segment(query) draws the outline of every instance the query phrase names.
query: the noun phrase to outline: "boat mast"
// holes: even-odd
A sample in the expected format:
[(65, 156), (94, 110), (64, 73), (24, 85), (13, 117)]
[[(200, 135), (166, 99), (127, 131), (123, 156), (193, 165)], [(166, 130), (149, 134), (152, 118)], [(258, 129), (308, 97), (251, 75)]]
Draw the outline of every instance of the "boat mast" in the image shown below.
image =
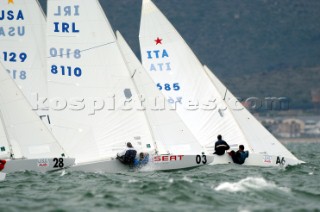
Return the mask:
[(13, 159), (14, 156), (12, 147), (9, 136), (8, 132), (6, 128), (6, 126), (4, 122), (3, 114), (2, 113), (0, 108), (0, 119), (3, 127), (4, 133), (5, 131), (5, 136), (6, 136), (10, 152), (10, 159)]

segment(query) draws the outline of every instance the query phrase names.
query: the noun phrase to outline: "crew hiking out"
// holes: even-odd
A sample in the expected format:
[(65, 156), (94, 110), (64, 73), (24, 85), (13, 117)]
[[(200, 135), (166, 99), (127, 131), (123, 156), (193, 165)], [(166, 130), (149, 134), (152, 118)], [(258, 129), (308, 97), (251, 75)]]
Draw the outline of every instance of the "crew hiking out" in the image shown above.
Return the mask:
[(243, 145), (239, 145), (239, 150), (236, 152), (233, 151), (229, 152), (229, 154), (232, 158), (233, 162), (237, 164), (242, 164), (246, 161), (244, 160), (249, 156), (249, 152), (248, 151), (244, 151), (244, 147)]
[(133, 165), (137, 152), (133, 147), (131, 143), (129, 141), (127, 144), (127, 148), (122, 151), (123, 152), (117, 153), (117, 159), (124, 164), (129, 165)]

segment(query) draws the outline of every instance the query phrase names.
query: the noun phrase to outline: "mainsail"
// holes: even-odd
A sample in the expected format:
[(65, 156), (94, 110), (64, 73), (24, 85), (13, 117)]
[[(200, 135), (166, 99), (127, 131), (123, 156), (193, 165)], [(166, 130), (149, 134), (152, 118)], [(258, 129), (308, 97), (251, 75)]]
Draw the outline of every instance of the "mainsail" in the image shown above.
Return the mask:
[(163, 95), (154, 85), (154, 83), (143, 67), (119, 32), (117, 32), (117, 37), (120, 49), (121, 49), (126, 60), (132, 77), (139, 92), (145, 99), (146, 106), (145, 110), (147, 118), (156, 142), (158, 146), (163, 146), (162, 150), (166, 150), (169, 152), (159, 152), (162, 153), (194, 155), (201, 154), (204, 150), (190, 131), (185, 125), (175, 111), (169, 104), (165, 104), (163, 110), (155, 110), (150, 107), (152, 102), (153, 102), (158, 98), (165, 99)]
[(39, 116), (43, 119), (46, 124), (50, 123), (49, 117), (46, 117), (48, 113), (45, 106), (41, 104), (38, 105), (38, 99), (45, 98), (47, 97), (46, 75), (46, 59), (45, 54), (46, 36), (45, 31), (46, 27), (45, 16), (37, 0), (22, 0), (16, 1), (0, 0), (1, 9), (0, 20), (0, 38), (1, 54), (0, 56), (2, 64), (6, 67), (7, 71), (19, 87)]
[(212, 146), (218, 135), (221, 134), (225, 140), (234, 145), (241, 144), (245, 145), (246, 149), (251, 149), (244, 136), (233, 117), (226, 105), (221, 99), (218, 91), (203, 71), (202, 65), (180, 35), (166, 18), (150, 0), (144, 0), (143, 3), (139, 39), (140, 37), (141, 54), (143, 65), (158, 87), (166, 97), (170, 101), (177, 105), (177, 111), (181, 118), (203, 146)]
[(138, 150), (151, 152), (155, 150), (155, 145), (143, 112), (132, 108), (133, 99), (139, 99), (116, 40), (114, 33), (98, 1), (94, 0), (82, 0), (64, 1), (48, 0), (47, 27), (48, 78), (49, 96), (52, 102), (65, 102), (65, 108), (51, 108), (56, 104), (50, 104), (53, 127), (53, 131), (68, 153), (75, 157), (77, 164), (102, 160), (115, 156), (118, 151), (122, 150), (127, 142), (131, 142)]
[(37, 158), (60, 157), (66, 153), (56, 140), (35, 112), (31, 110), (31, 106), (27, 101), (25, 97), (7, 73), (1, 63), (0, 66), (0, 120), (2, 127), (2, 131), (0, 128), (0, 134), (2, 138), (4, 133), (7, 142), (6, 151), (10, 151), (10, 157), (17, 159), (18, 158), (23, 158), (32, 159)]

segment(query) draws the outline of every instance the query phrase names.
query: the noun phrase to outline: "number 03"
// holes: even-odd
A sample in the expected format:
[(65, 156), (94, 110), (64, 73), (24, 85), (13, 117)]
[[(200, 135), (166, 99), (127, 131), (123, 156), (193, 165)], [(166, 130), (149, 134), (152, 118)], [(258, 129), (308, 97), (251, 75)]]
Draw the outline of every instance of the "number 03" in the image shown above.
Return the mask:
[(197, 155), (196, 158), (196, 163), (199, 164), (202, 162), (204, 164), (208, 163), (207, 162), (206, 154), (205, 156), (204, 153), (201, 157), (201, 155)]

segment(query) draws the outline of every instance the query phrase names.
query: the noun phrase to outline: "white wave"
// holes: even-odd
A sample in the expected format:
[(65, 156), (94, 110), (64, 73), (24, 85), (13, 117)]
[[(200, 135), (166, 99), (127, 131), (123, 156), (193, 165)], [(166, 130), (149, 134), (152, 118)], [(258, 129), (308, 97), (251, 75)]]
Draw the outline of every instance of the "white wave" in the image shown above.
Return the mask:
[(66, 172), (64, 168), (61, 172), (60, 176), (63, 176), (67, 173)]
[(267, 190), (278, 189), (287, 192), (291, 191), (290, 190), (289, 188), (281, 187), (277, 186), (274, 182), (267, 181), (263, 178), (261, 177), (248, 177), (246, 178), (234, 183), (228, 182), (224, 182), (214, 188), (215, 191), (219, 191), (236, 192), (247, 192), (251, 190)]
[(140, 182), (138, 180), (134, 179), (129, 179), (128, 183), (133, 183)]
[(187, 182), (192, 183), (194, 181), (186, 176), (184, 176), (182, 180), (186, 181)]
[(0, 172), (0, 181), (4, 181), (6, 177), (6, 173), (4, 173)]

